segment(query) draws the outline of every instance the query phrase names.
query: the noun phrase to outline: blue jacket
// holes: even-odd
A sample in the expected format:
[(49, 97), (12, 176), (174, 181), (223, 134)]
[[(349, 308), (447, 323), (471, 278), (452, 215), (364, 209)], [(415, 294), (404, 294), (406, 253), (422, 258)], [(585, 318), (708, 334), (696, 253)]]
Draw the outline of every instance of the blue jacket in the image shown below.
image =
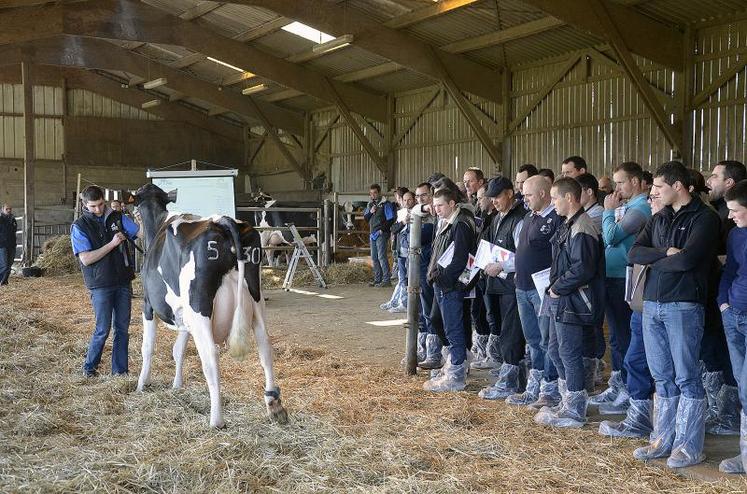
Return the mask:
[(726, 264), (723, 271), (720, 283), (718, 297), (718, 305), (726, 303), (733, 307), (741, 312), (747, 312), (747, 228), (733, 228), (728, 235)]
[(560, 296), (556, 320), (563, 323), (586, 326), (595, 326), (602, 323), (604, 315), (604, 289), (605, 267), (603, 244), (594, 221), (581, 209), (573, 216), (559, 226), (551, 241), (553, 257), (550, 275), (550, 289)]
[(602, 231), (605, 248), (606, 270), (607, 278), (625, 278), (628, 261), (628, 253), (632, 246), (638, 233), (642, 230), (652, 214), (645, 194), (639, 194), (629, 200), (625, 206), (622, 218), (615, 222), (615, 209), (605, 209), (602, 218)]
[[(709, 275), (712, 269), (719, 236), (720, 222), (718, 215), (697, 196), (693, 196), (690, 202), (675, 212), (671, 206), (666, 206), (651, 218), (636, 239), (628, 255), (630, 263), (652, 266), (646, 278), (643, 299), (660, 303), (681, 302), (691, 302), (705, 304), (707, 300)], [(681, 249), (679, 253), (667, 257), (667, 250), (671, 247)]]
[[(389, 236), (390, 230), (392, 225), (396, 219), (396, 209), (394, 204), (384, 199), (377, 203), (369, 202), (364, 212), (364, 218), (369, 224), (372, 240), (376, 240), (379, 235)], [(371, 208), (375, 205), (377, 206), (376, 211), (372, 213)]]

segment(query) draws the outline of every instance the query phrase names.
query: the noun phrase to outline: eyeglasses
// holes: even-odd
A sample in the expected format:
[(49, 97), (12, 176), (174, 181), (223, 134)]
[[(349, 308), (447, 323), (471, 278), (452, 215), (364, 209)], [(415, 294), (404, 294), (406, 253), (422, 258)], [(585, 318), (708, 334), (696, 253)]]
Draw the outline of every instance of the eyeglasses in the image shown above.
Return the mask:
[(423, 193), (425, 194), (417, 194), (416, 193), (415, 198), (422, 198), (427, 197), (431, 194), (427, 193)]

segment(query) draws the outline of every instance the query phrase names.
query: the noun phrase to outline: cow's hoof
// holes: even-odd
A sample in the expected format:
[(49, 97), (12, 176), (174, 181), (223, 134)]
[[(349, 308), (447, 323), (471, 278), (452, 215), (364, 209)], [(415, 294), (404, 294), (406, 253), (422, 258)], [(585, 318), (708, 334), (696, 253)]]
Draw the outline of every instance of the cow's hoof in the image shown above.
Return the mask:
[(279, 399), (268, 404), (268, 414), (271, 420), (272, 421), (280, 424), (284, 424), (288, 423), (288, 415), (286, 409), (282, 405)]
[(210, 423), (210, 427), (219, 430), (225, 429), (226, 428), (226, 424), (224, 420), (220, 419), (221, 420), (211, 420)]

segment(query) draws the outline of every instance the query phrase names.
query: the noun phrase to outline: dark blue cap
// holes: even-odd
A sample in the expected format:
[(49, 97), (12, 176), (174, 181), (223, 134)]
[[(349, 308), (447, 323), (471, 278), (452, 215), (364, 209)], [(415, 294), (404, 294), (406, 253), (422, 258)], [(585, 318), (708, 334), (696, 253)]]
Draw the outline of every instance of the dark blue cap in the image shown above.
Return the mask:
[(513, 190), (514, 188), (511, 180), (503, 176), (499, 176), (491, 179), (488, 183), (487, 189), (485, 195), (487, 197), (496, 197), (506, 190)]

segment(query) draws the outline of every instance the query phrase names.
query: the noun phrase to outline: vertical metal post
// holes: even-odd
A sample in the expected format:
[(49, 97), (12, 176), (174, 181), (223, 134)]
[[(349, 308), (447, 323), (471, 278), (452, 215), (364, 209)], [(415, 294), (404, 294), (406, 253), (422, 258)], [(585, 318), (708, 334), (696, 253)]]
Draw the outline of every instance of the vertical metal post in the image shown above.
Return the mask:
[(324, 262), (323, 266), (328, 267), (331, 261), (330, 254), (330, 207), (331, 207), (329, 199), (324, 199), (324, 231), (323, 252), (324, 256), (323, 260)]
[(77, 179), (76, 194), (74, 200), (74, 221), (78, 219), (80, 213), (81, 203), (80, 197), (81, 191), (81, 179), (82, 181), (81, 173), (77, 173)]
[(35, 201), (35, 179), (34, 175), (35, 161), (35, 135), (33, 97), (33, 78), (31, 65), (27, 62), (22, 62), (21, 67), (24, 102), (23, 108), (24, 122), (24, 207), (23, 266), (30, 266), (33, 262)]
[(408, 285), (407, 289), (408, 297), (407, 303), (408, 325), (406, 340), (406, 375), (412, 375), (416, 374), (417, 362), (417, 340), (419, 328), (420, 300), (420, 270), (421, 248), (421, 227), (422, 219), (420, 215), (412, 214), (410, 217), (410, 231), (409, 238), (410, 244), (408, 252)]
[(339, 209), (339, 196), (338, 192), (333, 192), (333, 208), (332, 235), (331, 243), (332, 249), (332, 256), (333, 260), (337, 252), (337, 239), (338, 233), (337, 229)]
[(322, 221), (322, 211), (321, 207), (316, 209), (317, 223), (317, 266), (322, 266), (323, 255), (322, 248), (322, 244), (324, 232), (324, 227)]

